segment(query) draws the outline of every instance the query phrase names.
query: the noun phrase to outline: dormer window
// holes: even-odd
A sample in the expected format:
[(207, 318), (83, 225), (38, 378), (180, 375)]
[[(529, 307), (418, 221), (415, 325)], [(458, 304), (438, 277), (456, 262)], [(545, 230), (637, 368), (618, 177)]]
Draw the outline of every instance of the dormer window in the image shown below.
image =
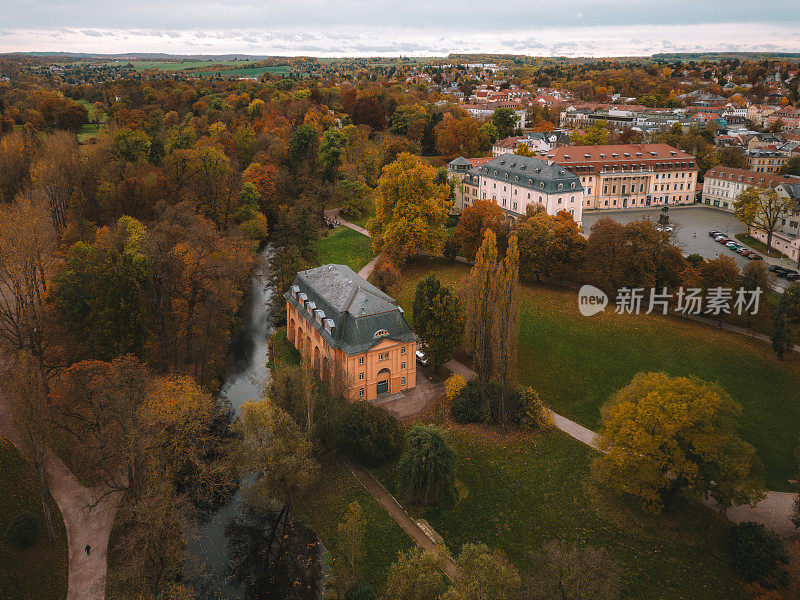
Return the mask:
[(575, 189), (575, 182), (572, 182), (571, 185), (571, 189)]
[(600, 158), (604, 159), (606, 158), (606, 154), (602, 153), (600, 154)]
[(532, 185), (533, 183), (533, 182), (532, 178), (529, 178), (529, 185)]
[(519, 176), (515, 176), (515, 182), (519, 182)]
[(565, 160), (570, 160), (570, 155), (565, 154), (564, 157)]
[(376, 339), (387, 336), (389, 335), (389, 331), (384, 329), (379, 329), (374, 333), (373, 338)]
[(561, 183), (559, 183), (557, 187), (558, 190), (563, 190), (563, 184)]
[(589, 159), (590, 158), (590, 154), (586, 153), (587, 154), (584, 154), (585, 159)]

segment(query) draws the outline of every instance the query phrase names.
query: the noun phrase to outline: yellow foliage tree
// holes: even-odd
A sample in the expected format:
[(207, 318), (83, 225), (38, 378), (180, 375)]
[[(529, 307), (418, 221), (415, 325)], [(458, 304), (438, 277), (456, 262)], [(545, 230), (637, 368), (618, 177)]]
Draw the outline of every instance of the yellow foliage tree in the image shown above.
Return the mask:
[(595, 461), (595, 469), (600, 478), (611, 487), (636, 496), (647, 511), (660, 512), (668, 501), (678, 495), (699, 500), (707, 493), (724, 508), (733, 504), (754, 503), (762, 498), (764, 485), (757, 474), (760, 467), (754, 448), (736, 435), (736, 418), (742, 408), (718, 385), (693, 378), (679, 377), (671, 378), (663, 373), (638, 373), (628, 386), (617, 392), (601, 410), (603, 426), (600, 447), (603, 455)]
[(435, 183), (436, 170), (417, 156), (404, 152), (393, 162), (386, 166), (378, 183), (375, 218), (369, 224), (375, 252), (387, 254), (400, 266), (410, 257), (420, 252), (441, 253), (446, 236), (444, 225), (450, 205), (450, 186)]

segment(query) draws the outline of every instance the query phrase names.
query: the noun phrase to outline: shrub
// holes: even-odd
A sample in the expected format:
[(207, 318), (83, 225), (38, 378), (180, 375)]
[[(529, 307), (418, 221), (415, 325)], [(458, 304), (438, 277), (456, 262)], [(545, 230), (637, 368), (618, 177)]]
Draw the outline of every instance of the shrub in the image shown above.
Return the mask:
[(522, 390), (520, 394), (520, 425), (525, 428), (533, 430), (546, 429), (553, 426), (553, 417), (545, 405), (536, 391), (529, 387)]
[(780, 563), (786, 563), (789, 557), (784, 543), (776, 533), (755, 522), (747, 522), (736, 525), (732, 528), (727, 541), (727, 547), (732, 559), (734, 567), (742, 578), (748, 582), (763, 581), (775, 572)]
[(385, 462), (398, 456), (402, 448), (402, 433), (399, 422), (392, 414), (381, 408), (366, 402), (353, 402), (345, 407), (341, 413), (336, 433), (336, 448), (340, 453), (369, 465), (375, 465)]
[(445, 440), (438, 428), (430, 425), (417, 425), (405, 435), (405, 449), (398, 463), (398, 481), (401, 490), (412, 500), (425, 503), (434, 503), (452, 498), (455, 480), (454, 464), (455, 460), (455, 453)]
[(378, 595), (372, 587), (366, 584), (356, 584), (347, 591), (344, 597), (344, 600), (378, 600)]
[(445, 241), (443, 250), (444, 258), (450, 262), (454, 262), (458, 254), (461, 249), (460, 245), (459, 245), (452, 236)]
[(17, 548), (21, 550), (27, 549), (35, 543), (39, 536), (40, 532), (40, 528), (39, 521), (36, 516), (29, 512), (25, 511), (16, 515), (11, 521), (7, 530), (7, 535), (10, 542)]
[(491, 412), (490, 407), (498, 404), (499, 394), (499, 386), (492, 381), (487, 384), (482, 397), (481, 390), (481, 383), (477, 380), (470, 380), (455, 397), (451, 411), (451, 415), (457, 423), (486, 422), (490, 420)]
[(374, 269), (373, 274), (376, 284), (382, 291), (387, 292), (393, 288), (400, 281), (401, 275), (398, 269), (390, 259), (382, 258), (376, 265)]
[(458, 374), (453, 374), (445, 381), (445, 394), (448, 401), (453, 402), (456, 397), (467, 384), (466, 378)]

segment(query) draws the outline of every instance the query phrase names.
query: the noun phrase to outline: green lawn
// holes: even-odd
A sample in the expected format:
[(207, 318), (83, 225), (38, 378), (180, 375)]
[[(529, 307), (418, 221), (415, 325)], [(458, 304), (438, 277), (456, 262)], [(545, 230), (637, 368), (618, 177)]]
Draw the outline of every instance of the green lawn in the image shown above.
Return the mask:
[[(539, 565), (535, 552), (556, 537), (578, 545), (590, 545), (606, 549), (621, 566), (627, 586), (624, 598), (669, 600), (687, 599), (700, 600), (744, 598), (742, 586), (729, 567), (722, 542), (728, 524), (724, 518), (703, 507), (682, 507), (656, 516), (643, 513), (636, 507), (599, 489), (589, 474), (593, 450), (557, 431), (541, 435), (514, 434), (506, 438), (482, 434), (480, 428), (451, 430), (446, 434), (457, 455), (456, 467), (461, 499), (452, 507), (427, 509), (421, 513), (442, 536), (451, 552), (457, 552), (465, 542), (480, 542), (503, 549), (523, 574), (532, 572)], [(377, 473), (391, 491), (394, 487), (392, 468), (384, 467)]]
[[(522, 292), (521, 303), (519, 363), (521, 384), (533, 386), (554, 410), (594, 430), (599, 426), (599, 408), (615, 391), (627, 385), (635, 373), (642, 371), (663, 371), (673, 376), (693, 375), (721, 384), (743, 408), (740, 420), (741, 436), (756, 447), (766, 470), (766, 481), (770, 489), (791, 491), (796, 488), (787, 481), (797, 476), (797, 460), (794, 453), (800, 434), (800, 358), (795, 355), (782, 362), (776, 359), (769, 345), (746, 337), (675, 318), (641, 315), (615, 315), (610, 311), (587, 319), (578, 313), (576, 294), (568, 290), (524, 286)], [(469, 271), (466, 265), (437, 262), (419, 262), (408, 267), (396, 298), (408, 314), (411, 310), (416, 283), (433, 269), (446, 284), (457, 286)]]
[(769, 248), (765, 243), (745, 233), (735, 234), (736, 239), (743, 244), (760, 253), (772, 257), (780, 257), (781, 252), (773, 248)]
[(320, 239), (317, 243), (318, 261), (320, 265), (333, 263), (347, 265), (357, 272), (373, 259), (371, 239), (347, 227), (342, 226), (329, 231), (328, 236)]
[(341, 462), (334, 458), (324, 458), (321, 470), (321, 481), (315, 488), (313, 498), (307, 501), (296, 511), (299, 518), (318, 533), (328, 551), (336, 558), (340, 555), (337, 547), (338, 535), (338, 524), (342, 521), (348, 505), (353, 501), (358, 501), (366, 518), (366, 531), (363, 550), (363, 577), (377, 590), (382, 589), (390, 565), (396, 558), (398, 553), (411, 547), (413, 543), (411, 539), (366, 490)]
[[(37, 478), (32, 466), (23, 460), (15, 448), (6, 439), (0, 438), (0, 597), (4, 600), (55, 600), (65, 598), (67, 589), (67, 569), (68, 555), (65, 529), (57, 506), (51, 501), (51, 510), (56, 529), (56, 541), (48, 541), (45, 534)], [(20, 552), (7, 541), (6, 532), (9, 522), (22, 511), (31, 512), (39, 518), (42, 528), (42, 536), (32, 547)]]

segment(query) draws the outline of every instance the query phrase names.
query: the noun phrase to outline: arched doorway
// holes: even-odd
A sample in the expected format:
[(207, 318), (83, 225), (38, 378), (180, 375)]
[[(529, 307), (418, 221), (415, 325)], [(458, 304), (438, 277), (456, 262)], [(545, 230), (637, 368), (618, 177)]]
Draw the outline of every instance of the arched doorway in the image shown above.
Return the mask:
[(327, 356), (323, 357), (322, 366), (322, 373), (321, 378), (324, 383), (329, 384), (331, 375), (330, 370), (330, 362)]
[(376, 385), (377, 389), (377, 394), (380, 395), (385, 394), (389, 392), (389, 388), (391, 376), (391, 372), (388, 368), (384, 368), (379, 371), (378, 376), (378, 380)]
[(318, 346), (315, 346), (313, 352), (313, 358), (312, 365), (315, 372), (320, 373), (320, 351)]
[(288, 336), (289, 342), (295, 345), (296, 346), (297, 345), (295, 341), (296, 334), (295, 329), (296, 331), (296, 326), (295, 321), (292, 317), (290, 324), (288, 332)]

